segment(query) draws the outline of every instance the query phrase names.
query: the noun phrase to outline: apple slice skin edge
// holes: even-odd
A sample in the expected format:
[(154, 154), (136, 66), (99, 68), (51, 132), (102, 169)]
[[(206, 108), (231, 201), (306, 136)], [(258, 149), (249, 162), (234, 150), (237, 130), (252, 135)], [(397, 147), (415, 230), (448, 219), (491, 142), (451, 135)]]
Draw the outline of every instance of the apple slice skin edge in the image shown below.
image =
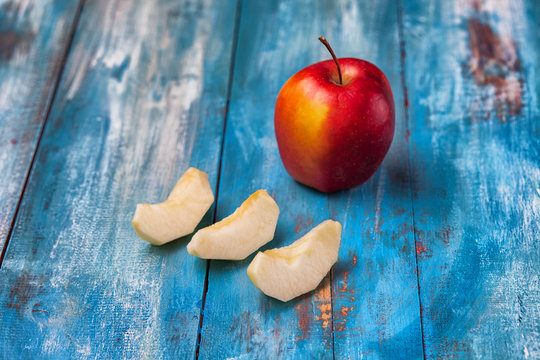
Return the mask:
[(282, 248), (268, 250), (257, 254), (247, 269), (248, 275), (256, 287), (268, 296), (273, 297), (281, 301), (285, 302), (316, 289), (319, 284), (337, 261), (341, 237), (341, 225), (338, 221), (328, 220), (318, 225), (305, 235), (290, 245)]
[(154, 245), (160, 246), (164, 244), (193, 232), (208, 210), (214, 201), (214, 196), (206, 173), (195, 168), (191, 167), (181, 176), (165, 201), (157, 204), (138, 204), (134, 216), (132, 220), (132, 224), (137, 235), (143, 239)]
[(194, 235), (187, 248), (189, 254), (205, 259), (232, 260), (242, 260), (273, 239), (280, 211), (278, 205), (265, 189), (261, 189), (249, 196), (233, 213), (222, 220), (208, 227), (201, 229)]

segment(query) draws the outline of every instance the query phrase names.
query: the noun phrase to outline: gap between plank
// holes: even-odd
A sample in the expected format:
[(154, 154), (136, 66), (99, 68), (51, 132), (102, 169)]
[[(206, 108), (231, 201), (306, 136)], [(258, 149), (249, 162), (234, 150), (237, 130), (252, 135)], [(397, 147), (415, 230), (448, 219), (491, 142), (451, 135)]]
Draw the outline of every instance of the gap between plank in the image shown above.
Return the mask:
[[(419, 276), (418, 255), (416, 251), (417, 247), (416, 225), (415, 221), (414, 202), (414, 195), (412, 179), (412, 166), (410, 144), (407, 136), (407, 148), (409, 184), (409, 190), (411, 202), (414, 244), (415, 264), (419, 306), (419, 312), (421, 329), (422, 343), (423, 359), (426, 359), (424, 334), (423, 313)], [(405, 61), (406, 53), (403, 26), (403, 2), (400, 0), (398, 4), (397, 12), (398, 26), (399, 48), (400, 52), (400, 73), (402, 89), (404, 97), (404, 112), (406, 128), (407, 133), (409, 133), (409, 107), (408, 92), (406, 84), (406, 76)]]
[[(215, 223), (217, 219), (217, 214), (222, 165), (222, 161), (226, 136), (226, 131), (229, 114), (229, 109), (235, 63), (237, 47), (242, 0), (237, 0), (234, 25), (232, 45), (231, 46), (231, 59), (229, 69), (229, 75), (226, 99), (224, 120), (222, 134), (222, 139), (219, 156), (218, 174), (216, 186), (216, 200), (214, 210), (212, 223)], [(206, 300), (209, 282), (210, 260), (207, 260), (205, 277), (202, 298), (202, 303), (200, 313), (195, 352), (195, 359), (199, 358), (200, 347), (202, 340), (202, 330)]]
[(73, 42), (75, 35), (84, 6), (85, 0), (80, 0), (76, 10), (73, 22), (67, 40), (66, 46), (62, 57), (58, 66), (58, 74), (53, 81), (52, 93), (49, 100), (44, 113), (43, 120), (29, 166), (25, 177), (24, 182), (10, 226), (9, 230), (7, 234), (5, 243), (0, 254), (0, 269), (2, 266), (4, 258), (7, 251), (8, 245), (13, 233), (22, 202), (35, 161), (39, 148), (50, 114), (54, 102), (56, 98), (57, 93), (61, 78), (62, 78), (66, 62), (72, 47)]
[(334, 267), (333, 265), (330, 271), (330, 281), (331, 309), (331, 320), (332, 328), (331, 326), (332, 332), (332, 359), (335, 360), (335, 345), (334, 324), (334, 310), (333, 295)]
[[(332, 350), (332, 359), (335, 360), (335, 338), (334, 317), (334, 303), (333, 299), (334, 293), (334, 285), (333, 287), (334, 279), (334, 272), (335, 264), (331, 267), (329, 275), (330, 279), (331, 311), (331, 316)], [(326, 193), (328, 215), (330, 215), (330, 197)]]

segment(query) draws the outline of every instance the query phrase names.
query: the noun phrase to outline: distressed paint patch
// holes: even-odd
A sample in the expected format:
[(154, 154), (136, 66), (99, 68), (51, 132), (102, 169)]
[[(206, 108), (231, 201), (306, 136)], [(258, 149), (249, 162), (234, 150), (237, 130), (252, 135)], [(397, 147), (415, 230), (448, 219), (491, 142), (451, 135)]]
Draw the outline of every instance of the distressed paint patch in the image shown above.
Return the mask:
[(522, 94), (522, 80), (519, 75), (520, 67), (520, 62), (516, 44), (514, 40), (508, 37), (503, 37), (495, 33), (490, 24), (483, 22), (476, 17), (468, 18), (468, 26), (471, 55), (469, 70), (473, 77), (475, 84), (483, 87), (488, 85), (493, 86), (495, 93), (495, 109), (499, 118), (503, 121), (507, 121), (507, 114), (512, 116), (520, 114), (523, 105)]
[(417, 241), (416, 244), (416, 253), (419, 257), (426, 258), (431, 257), (433, 254), (431, 248), (426, 245), (423, 241)]
[[(344, 271), (341, 275), (337, 291), (337, 295), (342, 305), (338, 307), (334, 310), (334, 331), (339, 333), (347, 330), (348, 317), (352, 315), (355, 308), (352, 304), (355, 304), (356, 298), (355, 289), (349, 285), (349, 279), (350, 271)], [(349, 258), (346, 262), (345, 267), (347, 269), (352, 269), (357, 266), (358, 260), (357, 254), (353, 251), (349, 251)], [(370, 277), (369, 273), (367, 276)]]
[(462, 341), (454, 339), (449, 339), (443, 337), (439, 343), (434, 346), (427, 344), (426, 347), (430, 347), (434, 349), (438, 355), (438, 358), (443, 359), (452, 359), (471, 356), (471, 347), (466, 341)]
[(428, 258), (433, 256), (432, 248), (434, 247), (437, 248), (440, 244), (444, 247), (448, 247), (451, 241), (454, 237), (453, 233), (455, 229), (453, 225), (445, 224), (438, 229), (433, 230), (429, 230), (415, 229), (416, 242), (415, 246), (415, 250), (417, 255), (422, 258)]
[(301, 335), (296, 337), (296, 341), (306, 340), (312, 326), (313, 320), (313, 312), (312, 305), (310, 301), (310, 296), (304, 296), (301, 301), (295, 306), (296, 314), (298, 321), (298, 326), (301, 331)]
[(320, 315), (315, 315), (315, 320), (321, 322), (322, 329), (326, 329), (330, 327), (332, 306), (331, 301), (331, 293), (330, 282), (329, 277), (326, 277), (321, 285), (314, 293), (314, 300), (316, 304), (316, 308), (320, 311)]
[(334, 331), (337, 332), (342, 332), (346, 330), (347, 328), (347, 324), (348, 318), (351, 314), (355, 307), (351, 306), (341, 306), (337, 312), (336, 310), (335, 317), (335, 322)]
[(296, 217), (295, 222), (295, 232), (298, 233), (303, 230), (310, 228), (314, 223), (314, 221), (312, 215), (308, 215), (307, 217), (300, 215)]
[(169, 316), (167, 324), (168, 331), (167, 335), (167, 339), (169, 343), (178, 343), (180, 346), (184, 340), (188, 338), (191, 333), (190, 324), (192, 315), (184, 311), (175, 311), (177, 312), (172, 312)]
[(44, 277), (38, 277), (27, 274), (22, 274), (16, 278), (11, 287), (9, 295), (9, 300), (5, 307), (13, 309), (20, 313), (25, 310), (28, 304), (32, 299), (40, 294), (42, 286), (44, 282)]
[(372, 313), (376, 314), (375, 315), (377, 327), (377, 334), (379, 347), (382, 347), (383, 342), (389, 339), (392, 335), (388, 332), (389, 324), (391, 323), (392, 311), (393, 306), (391, 298), (380, 298), (373, 302), (368, 302), (368, 307)]
[(252, 315), (250, 311), (244, 311), (241, 315), (233, 320), (233, 324), (230, 328), (228, 333), (234, 333), (238, 338), (242, 339), (242, 343), (246, 345), (245, 351), (249, 353), (260, 348), (261, 343), (258, 337), (261, 331), (259, 326), (260, 322), (257, 317)]
[(0, 32), (0, 60), (7, 61), (11, 59), (17, 51), (24, 53), (28, 51), (32, 42), (35, 37), (35, 33), (29, 32), (18, 33), (11, 29), (4, 31)]

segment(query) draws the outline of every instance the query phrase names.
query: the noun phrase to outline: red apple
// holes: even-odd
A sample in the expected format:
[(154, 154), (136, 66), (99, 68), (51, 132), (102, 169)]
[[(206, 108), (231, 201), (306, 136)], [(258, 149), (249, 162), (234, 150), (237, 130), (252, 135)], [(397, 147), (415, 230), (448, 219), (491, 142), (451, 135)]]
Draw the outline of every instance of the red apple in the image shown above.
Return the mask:
[(381, 70), (370, 62), (355, 58), (345, 58), (337, 59), (327, 41), (321, 37), (320, 39), (327, 47), (334, 59), (320, 62), (309, 66), (296, 73), (284, 84), (277, 98), (275, 108), (275, 131), (280, 154), (286, 170), (297, 181), (324, 192), (330, 192), (349, 188), (362, 184), (372, 176), (380, 165), (391, 145), (394, 133), (395, 119), (394, 100), (389, 82)]

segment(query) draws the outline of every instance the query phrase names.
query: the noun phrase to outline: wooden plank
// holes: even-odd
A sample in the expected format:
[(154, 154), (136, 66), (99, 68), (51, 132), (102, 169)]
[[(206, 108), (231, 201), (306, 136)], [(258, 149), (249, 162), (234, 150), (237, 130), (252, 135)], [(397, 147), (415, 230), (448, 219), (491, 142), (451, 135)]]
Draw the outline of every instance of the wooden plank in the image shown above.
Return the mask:
[(62, 64), (69, 42), (80, 1), (50, 1), (30, 2), (19, 0), (0, 0), (0, 130), (0, 196), (0, 253), (4, 247), (19, 200), (36, 146), (60, 73)]
[[(7, 358), (177, 358), (194, 357), (206, 266), (187, 254), (185, 238), (161, 247), (153, 247), (136, 236), (130, 223), (137, 201), (158, 202), (165, 198), (180, 175), (191, 165), (207, 171), (212, 184), (216, 186), (228, 82), (236, 5), (232, 2), (165, 0), (143, 4), (139, 2), (99, 0), (86, 2), (55, 103), (42, 140), (0, 275), (0, 358)], [(208, 225), (212, 218), (212, 209), (201, 224)]]
[(445, 1), (437, 2), (417, 0), (404, 3), (404, 37), (406, 45), (406, 81), (409, 91), (410, 139), (414, 197), (416, 248), (418, 259), (426, 358), (489, 358), (498, 359), (521, 358), (536, 359), (540, 357), (539, 337), (540, 293), (538, 281), (540, 273), (540, 250), (538, 242), (540, 234), (540, 129), (538, 101), (539, 96), (540, 36), (538, 29), (540, 14), (538, 2), (518, 0), (498, 1)]
[[(330, 280), (326, 278), (316, 291), (286, 303), (266, 297), (253, 286), (246, 274), (246, 269), (253, 256), (242, 262), (211, 261), (200, 352), (200, 359), (228, 358), (333, 358), (333, 341), (336, 341), (335, 358), (388, 356), (394, 351), (400, 351), (406, 356), (421, 356), (422, 350), (417, 287), (408, 179), (407, 156), (400, 157), (400, 150), (406, 154), (403, 100), (401, 89), (397, 10), (393, 1), (374, 2), (332, 1), (317, 2), (249, 1), (242, 4), (238, 48), (236, 56), (230, 112), (227, 126), (217, 216), (218, 220), (228, 215), (251, 193), (260, 188), (267, 188), (275, 198), (281, 210), (275, 239), (262, 249), (287, 245), (325, 218), (334, 217), (344, 224), (340, 262), (336, 266), (333, 301)], [(273, 126), (274, 101), (281, 86), (293, 73), (310, 64), (329, 57), (327, 51), (316, 39), (321, 34), (327, 35), (339, 56), (354, 56), (366, 58), (379, 64), (389, 76), (395, 92), (399, 119), (394, 147), (381, 172), (368, 183), (357, 189), (328, 196), (295, 183), (283, 169), (276, 145)], [(402, 233), (396, 234), (389, 230), (399, 226)], [(332, 324), (332, 300), (336, 307)], [(333, 340), (332, 326), (336, 332)]]
[[(322, 16), (329, 4), (304, 4), (281, 1), (243, 1), (242, 4), (230, 107), (225, 140), (217, 215), (218, 220), (230, 214), (245, 198), (258, 189), (266, 188), (280, 206), (280, 215), (274, 240), (263, 249), (289, 244), (316, 224), (328, 218), (326, 196), (296, 184), (287, 174), (282, 166), (274, 136), (273, 121), (274, 102), (281, 85), (296, 71), (320, 58), (322, 50), (316, 37), (325, 21)], [(303, 357), (332, 358), (332, 344), (329, 282), (318, 290), (316, 296), (309, 294), (286, 304), (265, 296), (249, 280), (246, 270), (253, 256), (249, 256), (246, 260), (237, 262), (211, 261), (200, 348), (200, 359), (251, 358), (299, 358)], [(309, 14), (310, 21), (295, 21), (295, 15), (307, 20)]]
[(405, 106), (406, 102), (401, 75), (401, 66), (398, 1), (364, 1), (350, 4), (350, 8), (336, 21), (343, 25), (345, 36), (337, 33), (331, 37), (338, 39), (337, 45), (351, 56), (363, 58), (379, 66), (387, 76), (392, 87), (396, 109), (396, 128), (392, 146), (379, 170), (368, 182), (354, 189), (331, 196), (329, 204), (331, 214), (344, 225), (341, 261), (334, 267), (333, 306), (335, 354), (336, 359), (383, 358), (418, 359), (423, 357), (422, 336), (417, 281), (413, 227), (413, 212), (409, 180), (410, 175), (408, 153), (408, 132)]

